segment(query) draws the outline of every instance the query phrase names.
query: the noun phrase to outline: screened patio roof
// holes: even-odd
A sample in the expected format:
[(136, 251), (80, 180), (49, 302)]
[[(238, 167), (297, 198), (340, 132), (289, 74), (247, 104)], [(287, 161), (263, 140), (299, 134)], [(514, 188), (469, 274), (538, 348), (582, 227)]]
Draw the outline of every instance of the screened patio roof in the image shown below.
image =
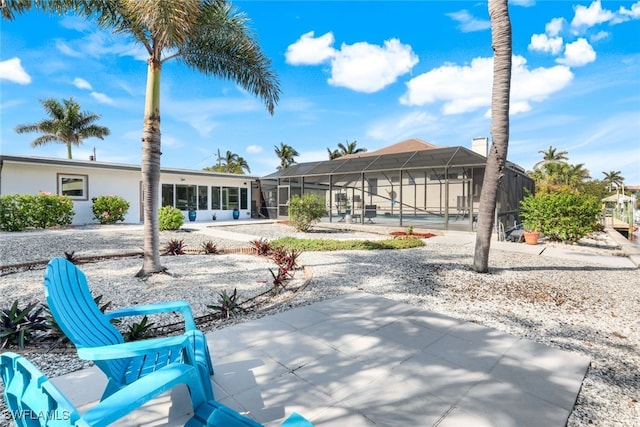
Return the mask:
[(361, 173), (382, 172), (397, 170), (410, 171), (408, 170), (453, 167), (485, 166), (487, 158), (464, 147), (444, 147), (424, 150), (386, 154), (363, 153), (362, 155), (345, 157), (332, 160), (294, 164), (288, 168), (278, 171), (262, 178), (265, 179), (315, 177), (334, 175), (360, 175)]

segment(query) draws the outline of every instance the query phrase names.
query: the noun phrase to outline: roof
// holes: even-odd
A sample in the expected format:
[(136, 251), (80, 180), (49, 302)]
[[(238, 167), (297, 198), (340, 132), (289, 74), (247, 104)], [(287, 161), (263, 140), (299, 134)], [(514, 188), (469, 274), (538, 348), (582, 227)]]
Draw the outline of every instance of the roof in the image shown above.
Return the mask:
[(363, 157), (390, 154), (404, 153), (440, 148), (430, 143), (417, 138), (411, 138), (374, 151), (368, 151), (355, 154), (344, 155), (338, 158)]
[[(116, 170), (141, 171), (141, 166), (135, 165), (112, 163), (89, 160), (66, 159), (42, 157), (5, 155), (0, 155), (0, 166), (4, 162), (22, 163), (46, 165), (55, 165), (73, 167), (79, 167)], [(196, 176), (210, 176), (231, 177), (249, 179), (257, 179), (257, 176), (243, 175), (238, 174), (224, 173), (201, 170), (166, 168), (161, 168), (161, 173), (171, 173)]]

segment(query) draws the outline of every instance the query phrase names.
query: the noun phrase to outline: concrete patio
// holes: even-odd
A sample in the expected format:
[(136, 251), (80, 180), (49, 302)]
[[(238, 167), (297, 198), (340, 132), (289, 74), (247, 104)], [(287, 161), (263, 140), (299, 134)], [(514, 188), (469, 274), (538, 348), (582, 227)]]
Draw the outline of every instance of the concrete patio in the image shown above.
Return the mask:
[[(543, 345), (475, 324), (420, 309), (413, 306), (368, 294), (358, 292), (227, 328), (208, 334), (215, 370), (213, 380), (216, 399), (268, 426), (276, 426), (293, 411), (299, 412), (318, 426), (522, 426), (564, 427), (571, 412), (590, 362), (583, 356)], [(182, 425), (190, 416), (191, 406), (186, 389), (177, 388), (130, 415), (118, 425)], [(99, 370), (93, 368), (52, 379), (77, 406), (88, 406), (100, 396), (105, 380)]]

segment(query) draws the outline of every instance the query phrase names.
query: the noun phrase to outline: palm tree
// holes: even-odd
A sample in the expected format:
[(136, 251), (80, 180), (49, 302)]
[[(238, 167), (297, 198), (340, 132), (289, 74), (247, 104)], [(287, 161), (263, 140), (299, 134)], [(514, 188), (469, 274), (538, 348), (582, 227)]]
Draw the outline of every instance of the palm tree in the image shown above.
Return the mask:
[(330, 150), (332, 149), (327, 148), (329, 159), (329, 160), (333, 160), (342, 156), (342, 155), (338, 149)]
[(508, 0), (489, 0), (488, 6), (492, 30), (492, 47), (494, 52), (493, 65), (493, 80), (491, 110), (491, 123), (492, 145), (488, 154), (486, 164), (480, 200), (473, 267), (475, 271), (484, 273), (488, 272), (488, 261), (492, 231), (494, 226), (494, 217), (498, 192), (503, 174), (508, 151), (510, 91), (512, 60), (512, 30), (508, 7)]
[(271, 115), (279, 98), (280, 91), (277, 77), (271, 66), (271, 61), (264, 55), (248, 25), (246, 16), (238, 12), (223, 0), (126, 0), (107, 0), (97, 1), (75, 0), (62, 0), (54, 2), (29, 2), (21, 0), (7, 3), (8, 11), (3, 11), (4, 16), (11, 17), (13, 12), (18, 13), (34, 7), (63, 14), (72, 11), (88, 18), (96, 18), (99, 27), (112, 28), (114, 32), (127, 34), (144, 47), (149, 55), (147, 62), (147, 79), (142, 136), (142, 159), (141, 164), (144, 198), (144, 232), (143, 265), (137, 276), (145, 276), (166, 270), (160, 263), (158, 212), (159, 206), (161, 139), (160, 126), (160, 77), (163, 64), (172, 59), (177, 59), (191, 68), (208, 75), (233, 80), (246, 90), (263, 99)]
[(356, 150), (357, 141), (354, 140), (354, 141), (350, 143), (346, 141), (347, 145), (345, 146), (344, 144), (340, 143), (339, 142), (338, 147), (340, 151), (341, 156), (344, 155), (356, 154), (361, 152), (365, 152), (368, 150), (365, 148), (357, 148)]
[(15, 130), (18, 134), (27, 133), (39, 132), (43, 134), (31, 142), (32, 147), (36, 147), (50, 143), (55, 142), (66, 144), (67, 148), (67, 158), (72, 160), (72, 145), (80, 146), (85, 138), (94, 137), (104, 140), (104, 136), (110, 135), (110, 131), (107, 127), (99, 126), (94, 124), (101, 116), (97, 114), (80, 111), (80, 106), (72, 97), (68, 99), (64, 99), (62, 104), (58, 101), (52, 98), (44, 100), (40, 100), (49, 118), (33, 124), (23, 125), (17, 126)]
[(543, 159), (535, 164), (532, 168), (535, 170), (547, 164), (552, 163), (564, 162), (564, 161), (568, 160), (568, 151), (557, 151), (557, 149), (551, 146), (550, 146), (548, 150), (540, 150), (537, 152), (543, 155)]
[(602, 172), (605, 176), (604, 180), (607, 185), (608, 191), (611, 192), (611, 188), (614, 183), (618, 188), (623, 182), (625, 178), (621, 176), (621, 171), (613, 171), (613, 170), (609, 172)]
[(294, 157), (300, 154), (292, 147), (288, 145), (281, 142), (280, 147), (274, 145), (275, 151), (274, 149), (275, 153), (280, 160), (280, 166), (276, 169), (279, 170), (286, 169), (296, 162), (295, 161)]
[(204, 168), (204, 170), (225, 173), (244, 174), (244, 170), (250, 173), (250, 168), (246, 160), (237, 154), (232, 152), (228, 150), (226, 153), (225, 158), (218, 157), (218, 164), (213, 166)]

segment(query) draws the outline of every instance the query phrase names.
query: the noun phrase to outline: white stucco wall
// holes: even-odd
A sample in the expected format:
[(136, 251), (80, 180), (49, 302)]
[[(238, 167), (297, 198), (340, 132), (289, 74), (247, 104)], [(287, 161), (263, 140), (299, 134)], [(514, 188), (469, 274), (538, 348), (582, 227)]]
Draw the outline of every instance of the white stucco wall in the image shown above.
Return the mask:
[[(130, 165), (115, 165), (86, 161), (71, 161), (63, 159), (53, 159), (21, 158), (10, 156), (2, 156), (0, 175), (0, 195), (21, 194), (37, 194), (41, 191), (59, 195), (58, 180), (59, 174), (85, 176), (87, 183), (87, 200), (73, 200), (75, 214), (73, 220), (74, 225), (97, 223), (93, 216), (91, 198), (104, 195), (117, 195), (127, 200), (130, 205), (124, 223), (142, 223), (141, 173), (139, 167)], [(200, 171), (178, 170), (161, 171), (160, 184), (160, 191), (163, 184), (201, 185), (212, 186), (248, 187), (249, 199), (248, 209), (240, 211), (241, 219), (250, 218), (251, 183), (254, 178), (246, 176), (228, 176), (224, 174), (204, 174)], [(215, 211), (209, 209), (197, 211), (197, 220), (211, 220), (212, 214), (216, 212), (217, 220), (232, 219), (232, 211)], [(209, 207), (211, 204), (211, 199), (209, 194)], [(187, 219), (186, 210), (184, 214)]]

